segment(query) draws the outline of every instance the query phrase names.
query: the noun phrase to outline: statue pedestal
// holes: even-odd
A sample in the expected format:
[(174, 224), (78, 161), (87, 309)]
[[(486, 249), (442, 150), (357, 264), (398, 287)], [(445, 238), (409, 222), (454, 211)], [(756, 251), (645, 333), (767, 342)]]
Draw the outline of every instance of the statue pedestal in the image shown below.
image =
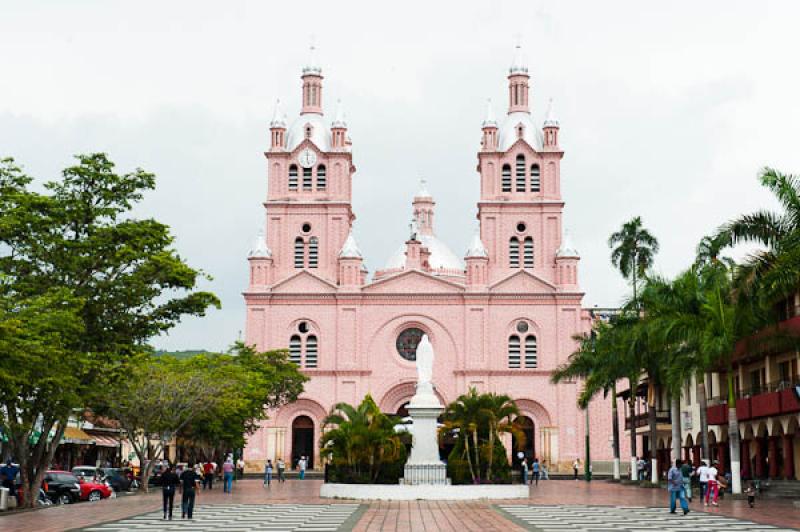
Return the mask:
[(438, 436), (437, 432), (438, 418), (444, 409), (428, 382), (418, 387), (417, 392), (407, 407), (408, 413), (412, 420), (412, 433), (413, 439), (411, 452), (404, 469), (404, 476), (399, 483), (408, 485), (433, 484), (445, 485), (450, 483), (446, 475), (446, 465), (441, 462), (439, 455)]

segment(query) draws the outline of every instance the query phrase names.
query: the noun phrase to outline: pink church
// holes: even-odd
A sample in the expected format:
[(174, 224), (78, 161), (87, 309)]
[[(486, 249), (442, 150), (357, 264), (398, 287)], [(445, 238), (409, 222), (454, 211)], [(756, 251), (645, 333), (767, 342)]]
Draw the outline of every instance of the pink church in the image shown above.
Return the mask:
[[(336, 402), (358, 403), (369, 392), (385, 413), (401, 413), (414, 392), (416, 346), (423, 333), (429, 335), (435, 351), (433, 382), (443, 405), (474, 387), (479, 391), (505, 393), (515, 399), (525, 419), (527, 435), (526, 454), (544, 459), (552, 470), (570, 470), (573, 459), (583, 458), (586, 415), (575, 406), (579, 383), (552, 385), (549, 380), (552, 369), (565, 361), (575, 347), (573, 335), (590, 329), (590, 316), (581, 306), (583, 295), (578, 283), (578, 253), (563, 236), (560, 167), (564, 153), (559, 145), (559, 123), (549, 108), (541, 124), (532, 111), (528, 72), (519, 47), (508, 74), (508, 110), (498, 121), (489, 105), (477, 154), (481, 197), (476, 209), (480, 230), (463, 256), (452, 251), (435, 233), (435, 202), (423, 185), (412, 201), (410, 236), (370, 279), (353, 234), (352, 185), (355, 172), (352, 145), (341, 108), (329, 123), (323, 112), (323, 73), (313, 57), (302, 71), (302, 110), (289, 125), (278, 103), (270, 127), (265, 230), (249, 253), (250, 282), (246, 292), (246, 341), (263, 349), (289, 348), (291, 358), (310, 379), (299, 401), (270, 413), (270, 418), (248, 441), (244, 456), (249, 471), (262, 470), (266, 460), (281, 458), (294, 465), (301, 454), (311, 457), (312, 467), (320, 467), (318, 447), (324, 417)], [(598, 398), (589, 409), (594, 469), (611, 461), (609, 402)]]

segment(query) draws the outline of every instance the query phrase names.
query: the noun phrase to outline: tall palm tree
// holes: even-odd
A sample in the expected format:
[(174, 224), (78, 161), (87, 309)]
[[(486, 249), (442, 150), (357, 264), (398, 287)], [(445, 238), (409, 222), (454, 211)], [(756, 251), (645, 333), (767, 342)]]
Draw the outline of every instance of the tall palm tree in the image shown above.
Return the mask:
[[(612, 250), (611, 259), (612, 264), (617, 268), (625, 279), (630, 279), (633, 291), (632, 307), (634, 312), (639, 312), (638, 289), (638, 283), (644, 276), (653, 263), (655, 254), (660, 250), (658, 241), (643, 225), (641, 217), (637, 216), (623, 224), (622, 228), (609, 237), (608, 244)], [(631, 479), (636, 480), (636, 440), (635, 427), (631, 427)], [(635, 420), (635, 393), (638, 386), (638, 373), (636, 382), (630, 382), (630, 390), (629, 407), (631, 419)], [(641, 357), (641, 353), (628, 350), (627, 354), (631, 362)]]
[(620, 272), (625, 279), (630, 279), (633, 287), (633, 302), (637, 303), (637, 289), (638, 281), (643, 278), (648, 269), (652, 266), (655, 254), (659, 251), (659, 244), (656, 238), (643, 226), (641, 217), (637, 216), (625, 223), (619, 231), (615, 232), (609, 237), (608, 244), (612, 250), (611, 259), (612, 263)]
[(508, 395), (489, 393), (480, 396), (480, 404), (479, 417), (486, 426), (488, 434), (488, 440), (485, 447), (487, 458), (487, 469), (486, 478), (491, 481), (493, 477), (493, 468), (496, 443), (500, 440), (500, 435), (504, 433), (515, 436), (524, 438), (524, 434), (513, 421), (520, 415), (518, 407)]

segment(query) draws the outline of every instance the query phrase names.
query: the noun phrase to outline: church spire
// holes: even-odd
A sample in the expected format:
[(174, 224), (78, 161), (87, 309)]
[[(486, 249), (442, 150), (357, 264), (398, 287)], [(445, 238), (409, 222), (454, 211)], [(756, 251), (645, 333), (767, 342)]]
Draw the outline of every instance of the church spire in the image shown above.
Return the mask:
[(303, 101), (301, 114), (307, 114), (311, 113), (318, 114), (322, 114), (322, 70), (317, 59), (316, 52), (316, 47), (312, 44), (310, 47), (309, 58), (302, 70), (302, 74), (301, 78), (303, 82), (302, 88), (303, 96)]
[(529, 90), (529, 78), (528, 69), (521, 46), (518, 42), (515, 48), (515, 54), (510, 68), (508, 77), (509, 83), (509, 113), (516, 112), (529, 112), (528, 96)]

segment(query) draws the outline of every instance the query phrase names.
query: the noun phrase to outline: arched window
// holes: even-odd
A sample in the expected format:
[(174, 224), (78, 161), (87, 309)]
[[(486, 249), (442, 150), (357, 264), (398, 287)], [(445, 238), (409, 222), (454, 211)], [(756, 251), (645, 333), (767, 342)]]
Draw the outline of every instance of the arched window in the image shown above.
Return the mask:
[(319, 165), (317, 168), (317, 190), (326, 190), (326, 169), (325, 165)]
[(305, 265), (305, 245), (303, 240), (301, 237), (297, 237), (295, 241), (294, 250), (294, 267), (301, 270)]
[(318, 360), (318, 354), (317, 337), (314, 335), (309, 335), (306, 340), (305, 367), (310, 368), (316, 368)]
[(303, 183), (302, 187), (304, 191), (312, 191), (312, 168), (303, 168)]
[(509, 164), (504, 164), (502, 168), (502, 192), (511, 192), (511, 168)]
[(309, 241), (308, 264), (309, 268), (318, 268), (318, 241), (317, 237), (311, 237)]
[(534, 267), (534, 243), (532, 237), (525, 237), (523, 244), (523, 267), (529, 269)]
[(538, 164), (533, 164), (531, 167), (531, 192), (539, 192), (541, 187), (540, 172), (540, 168)]
[(289, 361), (301, 366), (301, 339), (299, 335), (294, 335), (290, 338), (289, 349)]
[(517, 237), (511, 237), (509, 245), (509, 267), (514, 268), (519, 268), (519, 241)]
[(516, 192), (525, 192), (526, 189), (525, 184), (525, 172), (526, 168), (524, 155), (519, 154), (516, 159)]
[(511, 368), (516, 369), (520, 368), (520, 337), (516, 335), (509, 336), (508, 345), (508, 367)]
[(535, 336), (530, 335), (525, 338), (525, 355), (524, 364), (525, 368), (536, 368), (538, 363), (537, 356), (537, 341)]
[(288, 184), (289, 186), (289, 190), (298, 190), (298, 169), (296, 165), (292, 164), (289, 168), (289, 180)]

